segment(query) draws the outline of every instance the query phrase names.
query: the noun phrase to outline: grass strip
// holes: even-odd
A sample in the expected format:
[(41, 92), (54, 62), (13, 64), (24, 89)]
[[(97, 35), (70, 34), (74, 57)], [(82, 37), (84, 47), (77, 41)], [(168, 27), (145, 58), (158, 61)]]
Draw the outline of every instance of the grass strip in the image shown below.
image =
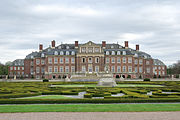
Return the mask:
[(63, 105), (59, 104), (57, 105), (0, 105), (0, 113), (6, 113), (25, 112), (148, 112), (165, 111), (180, 111), (180, 104), (67, 104)]

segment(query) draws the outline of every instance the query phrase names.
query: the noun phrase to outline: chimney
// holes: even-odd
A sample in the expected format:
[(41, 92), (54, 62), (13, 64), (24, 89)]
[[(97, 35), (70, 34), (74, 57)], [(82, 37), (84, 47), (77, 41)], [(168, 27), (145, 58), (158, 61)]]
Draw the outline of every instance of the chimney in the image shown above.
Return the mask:
[(126, 49), (130, 46), (128, 46), (128, 41), (125, 41), (125, 47)]
[(75, 41), (75, 48), (78, 48), (78, 41)]
[(39, 51), (40, 53), (43, 49), (43, 45), (41, 44), (39, 44)]
[(136, 51), (139, 51), (139, 45), (136, 45)]
[(106, 48), (106, 41), (102, 41), (102, 47), (105, 48)]
[(55, 41), (54, 39), (51, 43), (52, 50), (53, 49), (55, 49)]

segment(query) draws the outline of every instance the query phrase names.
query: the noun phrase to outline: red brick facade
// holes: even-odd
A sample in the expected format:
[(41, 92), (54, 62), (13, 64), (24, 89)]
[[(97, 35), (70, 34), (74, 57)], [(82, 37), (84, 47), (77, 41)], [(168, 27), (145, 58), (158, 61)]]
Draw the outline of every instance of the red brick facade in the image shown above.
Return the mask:
[(103, 41), (102, 44), (96, 44), (90, 41), (84, 44), (80, 44), (76, 40), (74, 44), (63, 44), (56, 47), (55, 45), (55, 41), (52, 41), (51, 47), (43, 50), (43, 45), (40, 44), (39, 52), (34, 52), (26, 56), (24, 60), (24, 66), (19, 68), (13, 65), (9, 67), (9, 74), (13, 75), (17, 74), (23, 75), (30, 78), (34, 78), (41, 79), (41, 78), (56, 79), (63, 78), (68, 76), (69, 78), (72, 74), (85, 73), (99, 73), (108, 72), (114, 74), (115, 77), (136, 78), (151, 78), (155, 76), (166, 76), (166, 66), (159, 60), (151, 58), (151, 56), (143, 52), (139, 51), (139, 45), (137, 45), (135, 50), (129, 48), (128, 41), (125, 41), (125, 47), (118, 44), (106, 44), (106, 41)]

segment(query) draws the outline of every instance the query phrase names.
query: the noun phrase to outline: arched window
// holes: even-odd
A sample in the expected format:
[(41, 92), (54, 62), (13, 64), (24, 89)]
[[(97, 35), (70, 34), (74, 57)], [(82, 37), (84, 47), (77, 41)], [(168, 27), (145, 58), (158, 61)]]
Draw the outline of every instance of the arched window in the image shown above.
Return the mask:
[(118, 50), (117, 55), (121, 55), (121, 52), (119, 51)]
[(60, 55), (64, 55), (62, 50), (60, 53)]
[(71, 55), (75, 55), (75, 52), (73, 51), (72, 50)]
[(43, 54), (42, 52), (41, 57), (45, 57), (44, 52)]
[(109, 55), (109, 51), (106, 51), (106, 55)]
[(56, 51), (55, 50), (54, 55), (58, 55), (58, 52)]
[(115, 51), (112, 51), (112, 55), (115, 55)]
[(69, 55), (69, 51), (66, 51), (66, 55)]
[(126, 51), (123, 51), (123, 55), (126, 55)]

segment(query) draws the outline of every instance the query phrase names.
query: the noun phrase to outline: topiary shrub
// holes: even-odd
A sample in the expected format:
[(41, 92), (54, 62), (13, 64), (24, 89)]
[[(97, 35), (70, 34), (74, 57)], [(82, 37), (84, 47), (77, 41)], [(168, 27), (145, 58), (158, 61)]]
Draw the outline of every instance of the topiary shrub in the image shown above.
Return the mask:
[(145, 78), (144, 81), (150, 81), (150, 78)]
[(43, 79), (43, 82), (49, 82), (49, 80), (47, 79)]
[(92, 95), (90, 94), (84, 94), (84, 98), (92, 98)]
[(142, 76), (140, 74), (139, 79), (142, 79)]

